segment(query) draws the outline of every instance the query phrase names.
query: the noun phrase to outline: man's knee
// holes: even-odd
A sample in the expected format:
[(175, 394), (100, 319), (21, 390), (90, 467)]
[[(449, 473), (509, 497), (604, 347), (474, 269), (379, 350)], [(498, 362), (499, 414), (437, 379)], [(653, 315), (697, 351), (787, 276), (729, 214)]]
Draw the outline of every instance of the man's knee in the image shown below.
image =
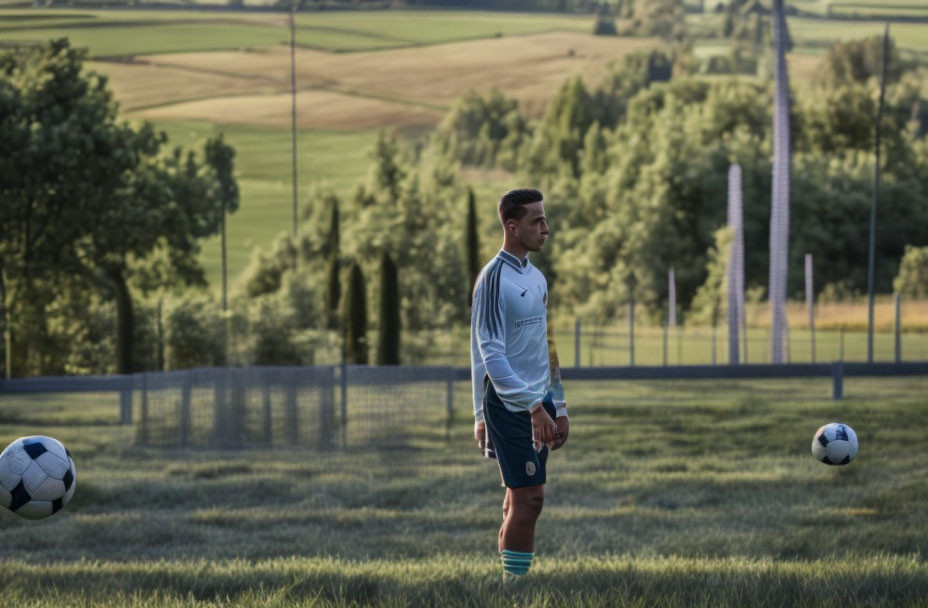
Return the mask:
[(512, 492), (510, 508), (514, 511), (514, 515), (524, 517), (537, 518), (540, 514), (543, 508), (544, 502), (544, 495), (543, 486), (535, 486), (527, 488), (521, 488)]

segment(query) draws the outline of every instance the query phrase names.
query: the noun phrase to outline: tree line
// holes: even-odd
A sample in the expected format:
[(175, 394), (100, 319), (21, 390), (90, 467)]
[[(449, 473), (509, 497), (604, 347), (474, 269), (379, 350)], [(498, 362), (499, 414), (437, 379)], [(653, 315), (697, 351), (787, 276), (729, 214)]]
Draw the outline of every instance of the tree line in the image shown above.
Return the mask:
[[(548, 275), (553, 316), (576, 315), (603, 323), (620, 317), (632, 296), (656, 322), (666, 315), (667, 268), (676, 268), (678, 301), (686, 318), (703, 319), (724, 255), (724, 221), (728, 166), (737, 161), (743, 172), (747, 285), (760, 297), (767, 282), (771, 131), (769, 84), (756, 79), (709, 80), (688, 72), (686, 57), (662, 49), (630, 55), (617, 62), (603, 81), (592, 87), (576, 77), (564, 81), (540, 118), (527, 117), (505, 91), (474, 92), (459, 99), (428, 139), (410, 143), (384, 131), (371, 149), (368, 175), (345, 197), (315, 186), (302, 202), (298, 236), (283, 231), (270, 247), (255, 252), (247, 269), (237, 278), (226, 313), (208, 290), (197, 260), (199, 241), (221, 229), (221, 218), (239, 207), (232, 147), (219, 136), (188, 149), (173, 146), (148, 124), (135, 127), (119, 120), (104, 77), (83, 70), (84, 53), (59, 40), (45, 46), (0, 50), (0, 297), (4, 361), (15, 376), (124, 372), (231, 364), (312, 364), (321, 353), (342, 352), (348, 362), (415, 363), (434, 351), (458, 346), (467, 332), (471, 285), (499, 233), (494, 200), (477, 200), (458, 170), (467, 165), (509, 172), (512, 181), (542, 188), (554, 234), (548, 247), (533, 259)], [(798, 91), (792, 111), (793, 159), (790, 296), (802, 294), (801, 260), (805, 253), (815, 254), (816, 288), (831, 293), (862, 292), (866, 281), (866, 239), (872, 169), (878, 39), (838, 44), (826, 57), (812, 87)], [(879, 204), (877, 290), (923, 292), (928, 240), (926, 112), (917, 77), (892, 48), (884, 121), (883, 188)]]
[[(470, 95), (457, 101), (434, 136), (437, 147), (464, 163), (503, 167), (545, 191), (556, 234), (541, 260), (551, 280), (554, 307), (605, 321), (617, 317), (630, 297), (645, 305), (654, 320), (666, 316), (667, 268), (675, 266), (679, 302), (685, 312), (707, 277), (717, 228), (724, 224), (728, 166), (735, 162), (743, 167), (747, 286), (761, 290), (767, 283), (771, 164), (771, 84), (758, 79), (707, 79), (688, 73), (686, 60), (657, 50), (624, 58), (603, 83), (591, 88), (578, 78), (566, 80), (538, 121), (527, 120), (503, 92)], [(795, 90), (791, 114), (792, 162), (789, 296), (798, 297), (803, 291), (802, 261), (805, 253), (814, 253), (817, 288), (853, 293), (865, 290), (868, 223), (872, 181), (880, 38), (837, 44), (825, 58), (811, 86)], [(928, 149), (925, 138), (928, 115), (916, 71), (902, 62), (895, 46), (891, 44), (884, 126), (882, 181), (877, 224), (877, 290), (889, 292), (906, 246), (928, 246), (928, 173)]]

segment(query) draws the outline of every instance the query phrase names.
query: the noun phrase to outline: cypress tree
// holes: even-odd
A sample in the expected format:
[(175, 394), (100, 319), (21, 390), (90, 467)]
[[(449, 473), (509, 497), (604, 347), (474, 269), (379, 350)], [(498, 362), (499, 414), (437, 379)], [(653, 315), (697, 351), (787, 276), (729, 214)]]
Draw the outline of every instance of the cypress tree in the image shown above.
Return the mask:
[(389, 254), (384, 250), (381, 265), (381, 282), (379, 316), (380, 338), (378, 345), (377, 360), (377, 365), (399, 365), (400, 329), (400, 322), (399, 297), (397, 269)]
[(344, 332), (347, 363), (367, 365), (368, 361), (368, 356), (366, 336), (367, 322), (366, 297), (363, 273), (356, 261), (351, 267), (350, 276), (345, 299)]
[(472, 305), (472, 298), (473, 288), (476, 282), (480, 269), (479, 242), (474, 194), (472, 188), (468, 188), (468, 206), (466, 224), (466, 254), (467, 266), (470, 282), (470, 290), (468, 296), (468, 305)]
[(327, 317), (327, 325), (329, 329), (336, 329), (338, 325), (338, 319), (337, 314), (341, 290), (339, 271), (339, 218), (338, 203), (336, 199), (333, 203), (327, 249), (327, 255), (325, 304)]

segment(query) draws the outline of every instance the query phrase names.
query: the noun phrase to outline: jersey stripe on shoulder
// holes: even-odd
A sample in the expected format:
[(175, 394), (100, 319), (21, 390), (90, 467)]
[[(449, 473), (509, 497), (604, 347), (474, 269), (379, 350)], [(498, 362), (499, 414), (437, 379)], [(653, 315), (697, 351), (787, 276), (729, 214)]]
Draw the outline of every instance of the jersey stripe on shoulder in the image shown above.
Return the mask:
[(489, 336), (492, 338), (500, 337), (501, 333), (502, 320), (499, 312), (500, 284), (500, 280), (502, 265), (502, 261), (498, 260), (489, 268), (485, 278), (485, 315)]

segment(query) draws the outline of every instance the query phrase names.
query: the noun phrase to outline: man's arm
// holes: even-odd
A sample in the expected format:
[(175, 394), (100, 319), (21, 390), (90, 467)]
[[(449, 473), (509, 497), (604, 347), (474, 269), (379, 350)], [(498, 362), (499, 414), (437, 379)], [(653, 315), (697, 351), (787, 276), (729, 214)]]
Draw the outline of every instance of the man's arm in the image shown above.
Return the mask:
[(483, 362), (476, 339), (476, 335), (474, 329), (474, 321), (475, 317), (472, 312), (471, 343), (472, 393), (474, 408), (474, 417), (475, 421), (474, 430), (474, 435), (480, 449), (486, 448), (485, 431), (485, 424), (483, 408), (483, 400), (485, 389), (486, 368)]
[(555, 422), (557, 430), (554, 443), (551, 447), (552, 450), (560, 449), (566, 441), (569, 434), (569, 424), (567, 412), (567, 407), (562, 384), (559, 362), (555, 343), (549, 329), (547, 339), (548, 347), (550, 378), (550, 390), (552, 391), (553, 399), (556, 410), (556, 417)]

